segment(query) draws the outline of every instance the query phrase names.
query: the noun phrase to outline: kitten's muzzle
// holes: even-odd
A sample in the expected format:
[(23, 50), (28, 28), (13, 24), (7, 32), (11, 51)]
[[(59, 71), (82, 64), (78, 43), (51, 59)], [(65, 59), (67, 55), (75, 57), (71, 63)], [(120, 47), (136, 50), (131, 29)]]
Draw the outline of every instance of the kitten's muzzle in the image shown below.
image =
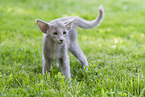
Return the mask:
[(63, 42), (63, 39), (60, 39), (61, 42)]
[(63, 39), (59, 39), (61, 45), (63, 43)]

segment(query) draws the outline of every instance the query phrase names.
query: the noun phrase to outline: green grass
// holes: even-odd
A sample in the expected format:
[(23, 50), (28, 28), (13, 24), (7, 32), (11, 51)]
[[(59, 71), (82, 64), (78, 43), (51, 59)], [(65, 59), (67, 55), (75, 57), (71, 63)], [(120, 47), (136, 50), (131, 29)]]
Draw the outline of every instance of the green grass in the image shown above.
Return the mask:
[[(64, 97), (62, 96), (69, 97), (75, 96), (76, 97), (80, 96), (85, 97), (87, 96), (92, 97), (100, 96), (107, 97), (115, 97), (128, 96), (145, 97), (145, 16), (145, 5), (144, 0), (99, 0), (0, 0), (0, 95), (5, 97), (14, 96), (21, 97), (19, 96), (44, 97), (55, 96)], [(89, 70), (86, 72), (83, 71), (79, 62), (69, 53), (70, 62), (71, 66), (72, 82), (70, 83), (65, 81), (64, 77), (61, 73), (60, 69), (59, 69), (53, 64), (52, 71), (49, 75), (42, 76), (42, 41), (43, 35), (38, 28), (35, 23), (35, 19), (41, 19), (45, 21), (49, 21), (54, 19), (66, 16), (79, 16), (85, 19), (90, 20), (94, 20), (98, 13), (98, 8), (101, 3), (104, 6), (105, 14), (103, 21), (98, 28), (90, 29), (91, 30), (78, 29), (78, 42), (83, 50), (88, 60), (89, 64)]]

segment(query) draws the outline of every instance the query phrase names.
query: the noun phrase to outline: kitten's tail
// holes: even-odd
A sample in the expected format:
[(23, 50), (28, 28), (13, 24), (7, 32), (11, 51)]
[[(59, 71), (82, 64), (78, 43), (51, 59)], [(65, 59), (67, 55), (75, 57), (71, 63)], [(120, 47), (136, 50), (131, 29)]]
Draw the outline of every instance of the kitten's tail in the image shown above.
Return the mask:
[(103, 18), (104, 14), (104, 10), (102, 5), (100, 5), (99, 8), (99, 14), (96, 19), (92, 21), (88, 21), (83, 19), (79, 17), (76, 17), (76, 22), (77, 26), (78, 26), (85, 29), (94, 28), (92, 27), (98, 26), (98, 25), (101, 21)]

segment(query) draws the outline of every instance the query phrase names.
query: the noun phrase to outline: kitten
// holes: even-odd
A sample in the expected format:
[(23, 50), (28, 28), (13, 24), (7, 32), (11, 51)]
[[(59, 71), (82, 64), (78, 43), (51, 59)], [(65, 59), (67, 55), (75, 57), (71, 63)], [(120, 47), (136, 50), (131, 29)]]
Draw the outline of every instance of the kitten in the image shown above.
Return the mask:
[(92, 28), (96, 26), (100, 23), (103, 18), (104, 14), (103, 6), (101, 5), (99, 8), (99, 14), (96, 19), (92, 21), (88, 21), (78, 17), (77, 17), (59, 18), (51, 21), (51, 22), (48, 23), (38, 19), (37, 18), (36, 23), (40, 29), (44, 34), (43, 43), (42, 53), (43, 57), (43, 76), (46, 72), (50, 72), (52, 64), (56, 58), (57, 63), (61, 66), (60, 67), (62, 72), (65, 77), (70, 79), (71, 77), (70, 70), (70, 66), (69, 59), (67, 54), (68, 50), (79, 60), (82, 66), (82, 67), (86, 67), (87, 70), (88, 68), (88, 63), (86, 58), (82, 51), (77, 42), (77, 29), (76, 31), (77, 26), (78, 26), (85, 29), (90, 28)]

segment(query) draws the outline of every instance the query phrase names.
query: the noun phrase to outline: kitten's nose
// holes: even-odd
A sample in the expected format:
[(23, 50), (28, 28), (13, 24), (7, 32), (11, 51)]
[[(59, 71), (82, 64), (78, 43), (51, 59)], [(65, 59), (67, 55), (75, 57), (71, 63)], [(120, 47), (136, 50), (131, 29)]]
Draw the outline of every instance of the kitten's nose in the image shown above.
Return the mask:
[(61, 42), (63, 42), (63, 39), (60, 39)]

